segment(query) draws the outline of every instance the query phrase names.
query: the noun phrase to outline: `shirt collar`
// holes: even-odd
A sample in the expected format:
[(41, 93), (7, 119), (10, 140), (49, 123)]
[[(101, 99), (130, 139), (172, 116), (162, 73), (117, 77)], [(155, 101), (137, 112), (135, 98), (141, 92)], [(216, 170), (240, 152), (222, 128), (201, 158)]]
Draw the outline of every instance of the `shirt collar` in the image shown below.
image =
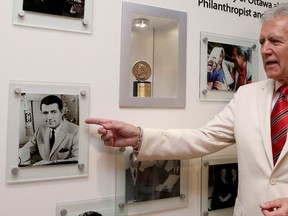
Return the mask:
[[(59, 132), (61, 127), (63, 123), (63, 119), (58, 127), (54, 129), (54, 130), (56, 134), (57, 133)], [(51, 128), (50, 129), (51, 132), (53, 129)]]
[(275, 81), (274, 92), (275, 94), (276, 92), (283, 84), (278, 81)]

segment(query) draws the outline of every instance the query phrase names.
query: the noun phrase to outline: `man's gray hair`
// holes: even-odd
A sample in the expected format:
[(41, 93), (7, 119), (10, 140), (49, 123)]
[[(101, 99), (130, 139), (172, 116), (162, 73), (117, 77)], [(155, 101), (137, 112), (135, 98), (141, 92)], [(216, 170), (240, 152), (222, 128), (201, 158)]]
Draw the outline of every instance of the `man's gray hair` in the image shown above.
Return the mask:
[(279, 16), (288, 16), (288, 3), (280, 3), (280, 4), (276, 6), (265, 11), (261, 19), (262, 22), (271, 20), (276, 17)]

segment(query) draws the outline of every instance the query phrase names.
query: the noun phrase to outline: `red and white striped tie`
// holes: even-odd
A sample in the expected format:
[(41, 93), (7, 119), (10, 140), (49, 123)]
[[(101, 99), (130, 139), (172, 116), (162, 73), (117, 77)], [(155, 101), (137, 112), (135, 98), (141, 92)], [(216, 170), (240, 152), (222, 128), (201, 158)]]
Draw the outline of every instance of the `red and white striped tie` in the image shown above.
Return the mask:
[(288, 116), (288, 102), (286, 97), (288, 93), (288, 85), (282, 85), (278, 90), (280, 94), (273, 108), (271, 115), (271, 137), (272, 143), (273, 159), (274, 165), (275, 165), (284, 145), (286, 141), (287, 134)]

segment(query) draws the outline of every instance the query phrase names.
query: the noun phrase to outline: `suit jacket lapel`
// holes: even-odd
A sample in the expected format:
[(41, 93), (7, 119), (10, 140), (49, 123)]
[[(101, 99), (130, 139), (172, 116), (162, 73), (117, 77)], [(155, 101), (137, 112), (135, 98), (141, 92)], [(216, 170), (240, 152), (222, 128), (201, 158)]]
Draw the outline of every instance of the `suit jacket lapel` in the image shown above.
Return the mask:
[(272, 168), (274, 167), (273, 163), (271, 143), (271, 132), (270, 125), (271, 105), (274, 88), (274, 81), (272, 80), (267, 80), (264, 85), (260, 87), (259, 92), (259, 96), (257, 102), (257, 104), (259, 112), (260, 129), (263, 140), (264, 148), (266, 152), (266, 154)]
[(48, 143), (48, 145), (44, 145), (44, 147), (43, 145), (44, 149), (43, 153), (45, 154), (44, 157), (41, 155), (42, 158), (46, 160), (50, 159), (49, 158), (50, 148), (49, 142), (50, 144), (50, 128), (47, 127), (46, 131), (45, 129), (44, 140), (45, 140), (44, 143)]
[(288, 140), (286, 140), (286, 142), (283, 148), (279, 157), (275, 166), (276, 167), (280, 162), (284, 157), (285, 159), (285, 156), (288, 152), (287, 153), (288, 149), (288, 145), (287, 147), (288, 143)]

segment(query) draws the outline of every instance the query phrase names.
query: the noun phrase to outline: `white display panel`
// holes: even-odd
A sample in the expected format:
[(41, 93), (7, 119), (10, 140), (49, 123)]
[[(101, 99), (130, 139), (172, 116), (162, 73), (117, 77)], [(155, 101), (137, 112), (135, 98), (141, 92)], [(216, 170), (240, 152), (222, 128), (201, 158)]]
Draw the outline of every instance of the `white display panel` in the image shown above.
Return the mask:
[[(257, 68), (258, 70), (258, 42), (255, 40), (244, 38), (235, 37), (224, 35), (212, 34), (214, 33), (201, 32), (200, 51), (201, 58), (200, 61), (200, 74), (199, 97), (202, 100), (228, 101), (234, 97), (233, 96), (236, 91), (236, 87), (239, 74), (240, 73), (236, 71), (239, 69), (237, 58), (235, 55), (233, 58), (233, 49), (239, 48), (243, 50), (247, 55), (247, 59), (245, 65), (246, 76), (245, 78), (245, 84), (247, 84), (249, 76), (249, 82), (256, 82), (258, 79)], [(216, 56), (220, 49), (224, 52), (222, 58), (221, 67), (223, 72), (217, 69), (218, 72), (215, 75), (213, 79), (208, 78), (208, 70), (216, 67), (216, 61), (219, 62), (219, 52), (217, 57)], [(216, 87), (216, 82), (221, 82), (221, 87)], [(209, 65), (209, 62), (214, 62), (215, 66), (213, 65)]]
[[(9, 98), (8, 128), (7, 149), (7, 155), (6, 178), (7, 183), (17, 183), (31, 181), (36, 181), (80, 177), (88, 177), (88, 160), (89, 156), (88, 147), (88, 127), (84, 122), (89, 115), (90, 97), (90, 86), (86, 84), (60, 83), (32, 82), (10, 81)], [(48, 95), (56, 96), (62, 100), (63, 104), (62, 122), (58, 136), (58, 141), (56, 136), (54, 151), (55, 155), (52, 155), (53, 148), (48, 150), (47, 149), (47, 133), (43, 133), (42, 138), (39, 136), (42, 125), (53, 123), (47, 121), (46, 117), (44, 117), (45, 112), (40, 107), (40, 101)], [(35, 137), (37, 136), (37, 143), (33, 148), (33, 152), (22, 151), (23, 147)], [(47, 151), (48, 156), (40, 153)], [(72, 128), (75, 132), (75, 136), (72, 135)], [(27, 115), (26, 110), (32, 111)], [(34, 151), (38, 151), (38, 154), (34, 154)], [(42, 161), (46, 163), (41, 164)]]
[[(235, 201), (237, 195), (238, 183), (238, 170), (237, 155), (231, 154), (232, 155), (211, 156), (213, 155), (206, 156), (202, 158), (202, 187), (201, 200), (202, 198), (201, 212), (203, 216), (228, 216), (233, 215), (233, 209)], [(223, 184), (222, 176), (225, 180), (225, 184)], [(233, 178), (233, 183), (231, 182)]]
[(93, 0), (85, 0), (84, 10), (83, 12), (84, 14), (80, 17), (74, 16), (76, 17), (65, 15), (57, 15), (49, 13), (39, 12), (35, 12), (30, 10), (23, 10), (23, 2), (26, 0), (14, 0), (13, 17), (13, 23), (17, 25), (28, 26), (33, 27), (53, 29), (57, 30), (72, 31), (82, 33), (92, 33)]
[[(159, 176), (163, 176), (163, 172), (158, 168), (156, 173), (154, 168), (156, 161), (141, 161), (141, 164), (139, 168), (142, 174), (137, 175), (138, 180), (136, 180), (135, 186), (135, 190), (129, 187), (133, 184), (129, 179), (129, 161), (131, 161), (131, 155), (132, 151), (127, 148), (118, 150), (117, 157), (117, 164), (116, 197), (116, 211), (117, 215), (141, 215), (144, 213), (148, 213), (172, 209), (187, 207), (188, 197), (188, 160), (176, 160), (160, 161), (165, 163), (164, 169), (167, 174), (164, 181), (159, 184), (155, 185), (156, 180)], [(131, 194), (132, 190), (138, 194), (136, 199), (131, 198)], [(177, 166), (179, 167), (179, 172), (173, 174), (172, 168)], [(165, 186), (165, 190), (158, 190), (159, 186)], [(168, 185), (171, 185), (170, 190)]]

